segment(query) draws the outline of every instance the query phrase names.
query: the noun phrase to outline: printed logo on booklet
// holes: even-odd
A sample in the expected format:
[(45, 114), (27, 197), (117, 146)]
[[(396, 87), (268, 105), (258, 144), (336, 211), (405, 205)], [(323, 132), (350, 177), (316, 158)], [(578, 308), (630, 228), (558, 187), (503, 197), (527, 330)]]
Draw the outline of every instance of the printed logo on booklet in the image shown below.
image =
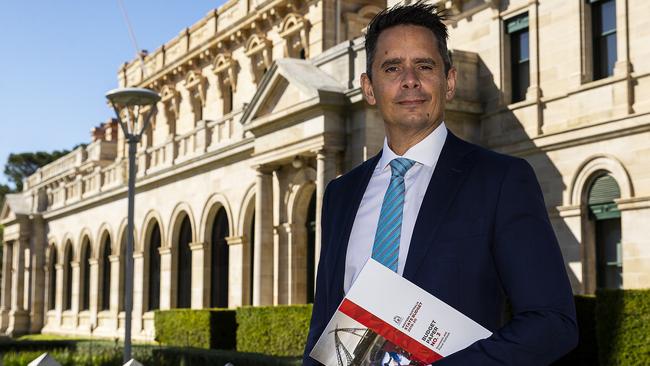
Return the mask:
[[(467, 347), (476, 341), (490, 336), (491, 332), (445, 303), (374, 260), (370, 259), (365, 265), (309, 355), (327, 366), (404, 365), (427, 365)], [(398, 300), (393, 296), (387, 296), (387, 289), (400, 289)]]

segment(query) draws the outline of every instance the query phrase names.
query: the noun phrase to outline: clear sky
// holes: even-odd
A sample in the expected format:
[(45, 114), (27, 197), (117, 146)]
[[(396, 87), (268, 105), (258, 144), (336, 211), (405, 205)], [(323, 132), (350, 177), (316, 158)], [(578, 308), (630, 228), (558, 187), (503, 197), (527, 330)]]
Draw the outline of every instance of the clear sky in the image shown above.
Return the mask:
[[(6, 160), (10, 153), (70, 149), (77, 144), (90, 142), (90, 129), (114, 115), (105, 103), (104, 92), (117, 87), (117, 71), (122, 63), (135, 58), (135, 50), (129, 37), (128, 29), (117, 0), (16, 0), (0, 2), (0, 77), (0, 183), (7, 183), (3, 173)], [(140, 48), (152, 51), (177, 35), (185, 28), (202, 18), (212, 9), (219, 7), (225, 0), (123, 0)]]

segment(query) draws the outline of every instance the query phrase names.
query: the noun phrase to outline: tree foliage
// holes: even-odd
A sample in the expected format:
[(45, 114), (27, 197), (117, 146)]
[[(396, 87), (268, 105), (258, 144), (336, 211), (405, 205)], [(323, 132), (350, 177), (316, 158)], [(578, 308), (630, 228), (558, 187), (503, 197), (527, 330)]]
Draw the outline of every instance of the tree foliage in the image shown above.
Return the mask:
[[(42, 151), (35, 152), (15, 153), (10, 154), (5, 165), (4, 173), (7, 178), (14, 186), (16, 191), (22, 191), (23, 187), (23, 179), (34, 173), (39, 168), (69, 153), (67, 150), (56, 150), (50, 153)], [(0, 187), (0, 194), (4, 188)], [(2, 196), (8, 192), (3, 192)]]

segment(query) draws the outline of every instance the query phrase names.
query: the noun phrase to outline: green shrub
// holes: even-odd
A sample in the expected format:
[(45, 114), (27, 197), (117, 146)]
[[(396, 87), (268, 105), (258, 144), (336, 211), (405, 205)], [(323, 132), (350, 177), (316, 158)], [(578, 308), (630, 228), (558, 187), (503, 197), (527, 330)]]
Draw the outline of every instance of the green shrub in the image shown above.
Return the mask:
[(650, 290), (598, 290), (597, 295), (597, 304), (596, 308), (598, 351), (600, 364), (610, 366), (623, 365), (627, 366), (650, 365)]
[(5, 339), (0, 340), (0, 353), (15, 352), (34, 350), (49, 352), (55, 350), (74, 349), (77, 341), (73, 340), (25, 340)]
[(154, 321), (156, 334), (155, 338), (159, 343), (169, 346), (221, 349), (234, 349), (236, 328), (235, 315), (235, 310), (219, 309), (173, 309), (156, 311), (154, 315)]
[(253, 352), (276, 356), (302, 356), (308, 332), (312, 309), (312, 305), (292, 305), (290, 306), (255, 307), (242, 307), (237, 309), (237, 350), (241, 352)]
[(277, 357), (269, 356), (253, 353), (242, 353), (233, 351), (178, 348), (170, 348), (166, 347), (153, 350), (153, 364), (160, 366), (175, 366), (182, 365), (186, 366), (223, 365), (230, 362), (237, 366), (298, 366), (302, 364), (301, 359), (294, 357)]

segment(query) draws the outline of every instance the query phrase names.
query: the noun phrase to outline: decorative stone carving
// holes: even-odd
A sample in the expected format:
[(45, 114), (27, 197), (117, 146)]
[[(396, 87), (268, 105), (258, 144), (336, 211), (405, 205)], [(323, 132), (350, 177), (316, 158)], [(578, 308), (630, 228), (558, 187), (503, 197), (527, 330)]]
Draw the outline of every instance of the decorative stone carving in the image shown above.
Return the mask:
[(264, 74), (270, 67), (272, 60), (272, 56), (271, 52), (273, 43), (264, 36), (259, 34), (253, 34), (248, 40), (246, 44), (246, 50), (245, 54), (251, 59), (251, 70), (254, 82), (258, 83)]
[(309, 53), (308, 44), (309, 46), (308, 38), (309, 22), (303, 18), (300, 14), (294, 13), (287, 14), (281, 24), (279, 35), (285, 39), (284, 50), (285, 57), (298, 58), (307, 58)]

